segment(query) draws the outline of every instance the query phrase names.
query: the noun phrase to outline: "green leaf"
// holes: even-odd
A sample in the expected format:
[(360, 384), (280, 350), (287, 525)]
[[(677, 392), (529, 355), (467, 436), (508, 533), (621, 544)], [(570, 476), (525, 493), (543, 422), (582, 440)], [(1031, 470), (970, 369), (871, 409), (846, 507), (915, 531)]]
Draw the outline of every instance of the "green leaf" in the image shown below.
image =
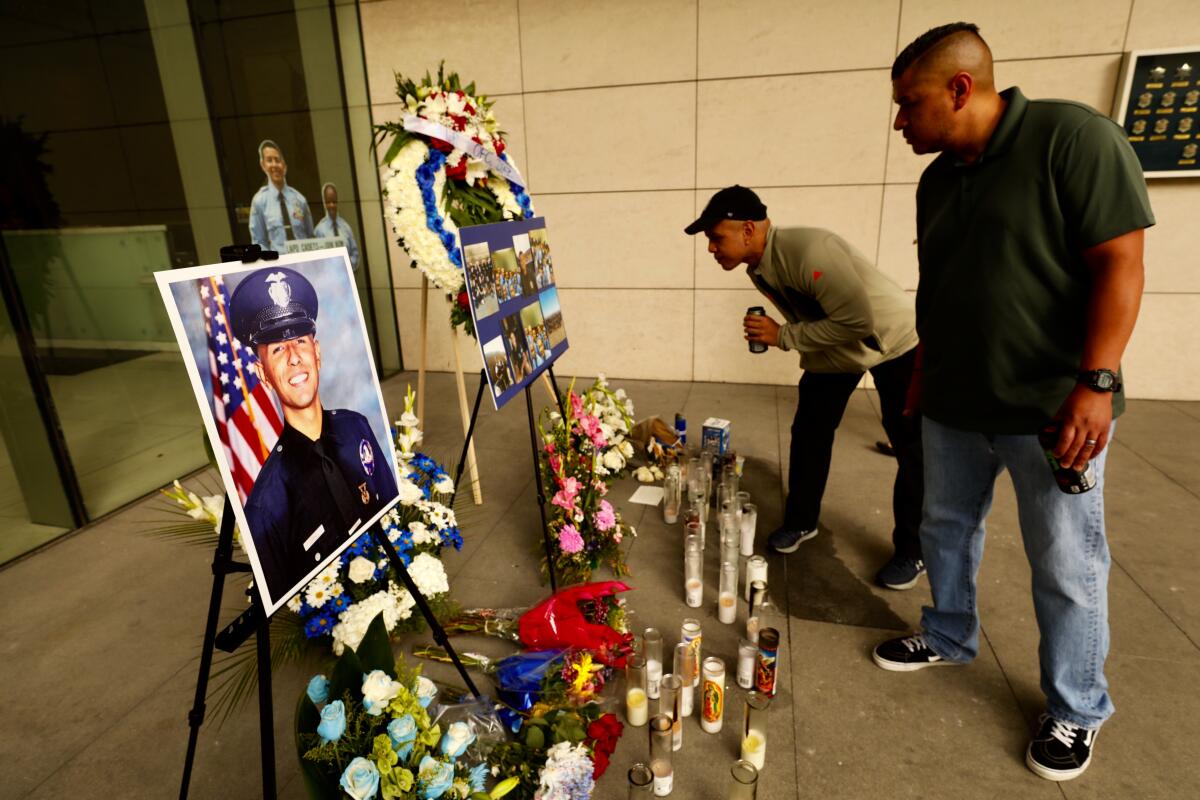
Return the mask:
[(526, 728), (525, 741), (526, 745), (533, 749), (540, 750), (545, 747), (545, 736), (541, 728), (534, 726)]
[(382, 670), (394, 679), (396, 675), (395, 662), (382, 611), (371, 622), (356, 652), (363, 673), (369, 673), (374, 670)]
[(336, 699), (348, 693), (353, 697), (359, 697), (361, 693), (364, 671), (357, 655), (352, 649), (347, 647), (335, 663), (330, 678), (329, 697)]

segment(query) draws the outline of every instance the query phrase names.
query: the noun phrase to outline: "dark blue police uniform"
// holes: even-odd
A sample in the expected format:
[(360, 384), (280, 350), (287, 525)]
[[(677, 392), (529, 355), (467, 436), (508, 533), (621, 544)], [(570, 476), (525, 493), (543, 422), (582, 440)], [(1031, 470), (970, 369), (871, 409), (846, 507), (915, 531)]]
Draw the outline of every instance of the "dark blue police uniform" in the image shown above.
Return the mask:
[[(353, 410), (323, 410), (321, 434), (315, 442), (288, 424), (261, 469), (245, 505), (249, 533), (271, 597), (279, 598), (317, 567), (398, 495), (398, 490), (386, 451), (378, 444), (367, 418)], [(318, 301), (314, 287), (303, 275), (286, 267), (270, 267), (252, 272), (235, 288), (229, 304), (230, 321), (240, 345), (253, 349), (259, 346), (315, 334)]]
[(364, 416), (348, 409), (324, 411), (321, 435), (315, 442), (286, 424), (278, 442), (258, 475), (244, 511), (269, 591), (275, 597), (295, 585), (397, 495), (398, 490), (386, 456)]

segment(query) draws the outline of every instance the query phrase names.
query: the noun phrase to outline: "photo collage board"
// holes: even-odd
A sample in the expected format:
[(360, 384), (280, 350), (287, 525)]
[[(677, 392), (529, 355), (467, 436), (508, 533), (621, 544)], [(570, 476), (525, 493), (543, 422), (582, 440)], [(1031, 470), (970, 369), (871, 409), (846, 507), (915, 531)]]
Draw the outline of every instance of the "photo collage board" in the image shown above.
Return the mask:
[(460, 232), (464, 269), (474, 324), (495, 408), (499, 409), (526, 387), (567, 350), (568, 345), (544, 218), (537, 218), (462, 228)]

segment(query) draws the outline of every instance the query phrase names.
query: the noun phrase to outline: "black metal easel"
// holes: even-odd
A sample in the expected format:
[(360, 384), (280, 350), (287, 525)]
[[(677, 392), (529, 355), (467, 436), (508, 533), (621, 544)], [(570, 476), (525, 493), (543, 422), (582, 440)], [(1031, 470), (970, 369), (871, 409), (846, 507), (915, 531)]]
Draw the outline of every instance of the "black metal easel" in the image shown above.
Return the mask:
[[(274, 727), (271, 683), (270, 618), (264, 612), (256, 592), (252, 594), (251, 607), (218, 633), (217, 628), (225, 579), (230, 574), (251, 572), (250, 565), (233, 559), (233, 534), (235, 519), (230, 499), (227, 494), (212, 567), (213, 583), (200, 659), (199, 672), (193, 706), (188, 715), (189, 739), (180, 789), (180, 800), (186, 800), (197, 747), (199, 731), (205, 716), (207, 687), (215, 647), (232, 654), (252, 633), (256, 636), (263, 794), (264, 800), (277, 798), (274, 751)], [(416, 585), (395, 548), (387, 539), (380, 525), (372, 528), (372, 536), (387, 555), (391, 564), (429, 625), (434, 639), (446, 650), (468, 689), (478, 700), (482, 697), (421, 592)], [(221, 260), (252, 263), (260, 259), (276, 260), (279, 253), (254, 246), (235, 245), (221, 248)]]
[[(547, 568), (552, 592), (557, 592), (557, 583), (553, 560), (553, 549), (546, 511), (547, 498), (541, 474), (537, 430), (533, 411), (530, 385), (524, 388), (525, 402), (529, 426), (534, 471), (537, 490), (537, 497), (542, 526), (542, 534), (547, 563)], [(463, 446), (458, 462), (454, 479), (454, 491), (456, 496), (477, 421), (481, 402), (485, 389), (488, 385), (486, 371), (481, 368), (479, 385)], [(552, 367), (547, 367), (546, 371), (551, 382), (559, 410), (565, 425), (567, 417)]]

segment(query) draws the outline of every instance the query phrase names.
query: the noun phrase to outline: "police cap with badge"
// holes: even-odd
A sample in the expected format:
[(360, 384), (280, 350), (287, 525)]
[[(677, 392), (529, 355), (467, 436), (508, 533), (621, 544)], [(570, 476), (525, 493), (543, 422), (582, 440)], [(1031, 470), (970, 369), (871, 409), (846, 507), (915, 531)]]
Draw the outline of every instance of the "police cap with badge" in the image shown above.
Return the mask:
[(234, 334), (242, 344), (250, 347), (290, 340), (315, 333), (318, 308), (317, 294), (311, 283), (297, 271), (284, 267), (271, 267), (256, 270), (247, 275), (235, 289), (230, 300), (230, 320)]

